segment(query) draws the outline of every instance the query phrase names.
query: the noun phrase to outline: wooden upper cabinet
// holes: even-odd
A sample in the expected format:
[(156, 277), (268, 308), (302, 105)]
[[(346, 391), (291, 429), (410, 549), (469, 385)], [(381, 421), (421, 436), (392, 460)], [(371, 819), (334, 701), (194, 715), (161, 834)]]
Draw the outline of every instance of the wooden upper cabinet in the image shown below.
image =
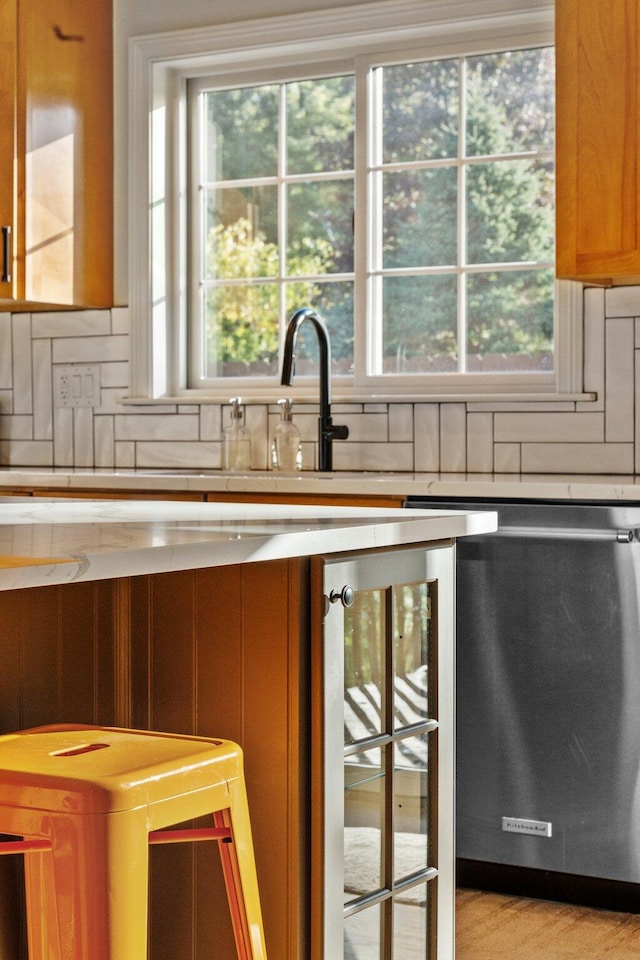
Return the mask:
[(0, 309), (15, 310), (43, 307), (110, 306), (113, 302), (113, 171), (112, 0), (2, 0), (0, 7), (0, 106), (3, 117), (0, 131)]
[(639, 0), (556, 0), (557, 114), (557, 273), (559, 277), (598, 283), (637, 282), (640, 277), (640, 133), (638, 119), (640, 71)]

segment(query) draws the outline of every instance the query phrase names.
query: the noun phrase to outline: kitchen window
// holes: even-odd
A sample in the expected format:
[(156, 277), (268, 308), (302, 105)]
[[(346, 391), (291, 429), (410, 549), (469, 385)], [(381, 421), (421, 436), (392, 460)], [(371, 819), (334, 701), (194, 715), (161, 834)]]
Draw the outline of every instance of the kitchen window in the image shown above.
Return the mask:
[[(325, 316), (331, 335), (335, 394), (358, 397), (490, 393), (547, 393), (579, 388), (579, 291), (554, 281), (552, 5), (546, 3), (532, 10), (519, 0), (470, 4), (454, 0), (448, 4), (385, 3), (351, 8), (344, 25), (310, 13), (228, 26), (207, 39), (202, 31), (188, 31), (191, 50), (169, 58), (150, 51), (157, 37), (133, 43), (134, 78), (146, 66), (146, 96), (153, 104), (147, 158), (150, 166), (147, 254), (153, 266), (147, 295), (141, 297), (137, 270), (131, 298), (143, 307), (133, 373), (141, 395), (272, 395), (278, 388), (284, 328), (292, 309), (309, 305)], [(315, 338), (300, 336), (295, 389), (305, 393), (305, 374), (316, 374)], [(135, 241), (136, 223), (143, 223), (139, 192), (133, 198), (134, 249), (142, 260), (146, 245)], [(176, 33), (173, 50), (188, 39)]]

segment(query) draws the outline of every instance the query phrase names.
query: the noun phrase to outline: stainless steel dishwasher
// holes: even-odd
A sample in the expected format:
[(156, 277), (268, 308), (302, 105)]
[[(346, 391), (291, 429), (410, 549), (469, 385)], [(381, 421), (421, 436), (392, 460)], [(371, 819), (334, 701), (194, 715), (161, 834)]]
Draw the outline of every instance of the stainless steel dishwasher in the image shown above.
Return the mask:
[(640, 506), (565, 502), (502, 502), (409, 498), (406, 506), (498, 510), (499, 532), (461, 540), (457, 547), (457, 844), (459, 883), (549, 898), (640, 911)]

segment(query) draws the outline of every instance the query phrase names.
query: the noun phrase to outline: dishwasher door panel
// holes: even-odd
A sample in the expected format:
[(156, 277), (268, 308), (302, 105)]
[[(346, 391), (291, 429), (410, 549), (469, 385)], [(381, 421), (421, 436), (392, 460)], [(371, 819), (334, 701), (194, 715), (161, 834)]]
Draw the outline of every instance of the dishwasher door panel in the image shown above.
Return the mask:
[[(614, 529), (609, 537), (528, 535), (485, 536), (459, 540), (457, 550), (457, 849), (458, 857), (620, 880), (640, 882), (640, 633), (638, 615), (639, 543), (616, 543)], [(507, 818), (514, 833), (503, 830), (503, 818)]]

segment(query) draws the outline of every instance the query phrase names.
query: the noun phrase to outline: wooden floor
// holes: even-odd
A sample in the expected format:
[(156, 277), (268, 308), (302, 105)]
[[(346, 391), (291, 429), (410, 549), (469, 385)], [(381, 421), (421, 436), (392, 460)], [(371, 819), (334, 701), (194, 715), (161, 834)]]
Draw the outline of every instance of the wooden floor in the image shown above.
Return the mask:
[(462, 889), (457, 892), (456, 909), (456, 960), (640, 960), (640, 915), (607, 911)]

